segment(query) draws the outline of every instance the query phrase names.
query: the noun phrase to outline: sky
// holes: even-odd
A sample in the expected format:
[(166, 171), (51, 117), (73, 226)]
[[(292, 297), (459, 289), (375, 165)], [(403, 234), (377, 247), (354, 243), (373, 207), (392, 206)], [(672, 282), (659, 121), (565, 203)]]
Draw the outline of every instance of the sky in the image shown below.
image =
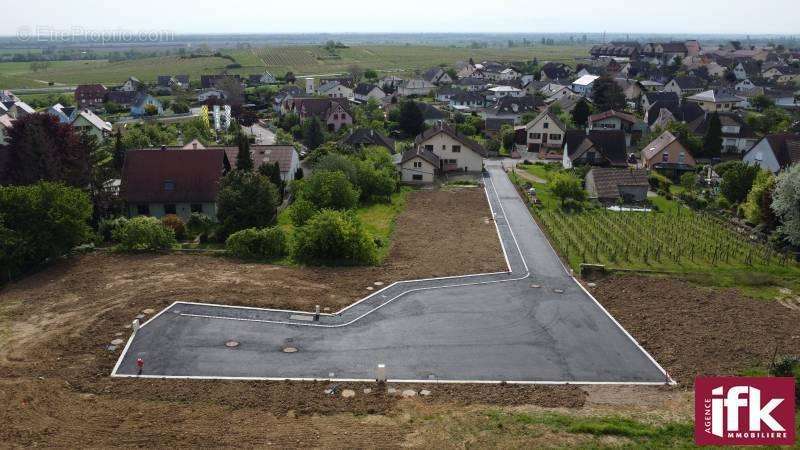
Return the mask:
[(273, 0), (225, 2), (217, 0), (141, 0), (131, 3), (102, 0), (74, 0), (67, 8), (62, 0), (0, 0), (0, 9), (3, 13), (3, 35), (22, 34), (45, 30), (95, 32), (118, 29), (134, 32), (167, 31), (178, 34), (191, 33), (341, 33), (346, 32), (415, 33), (474, 32), (478, 33), (511, 32), (545, 33), (560, 32), (685, 33), (800, 34), (800, 0), (679, 0), (652, 2), (637, 0), (570, 0), (561, 2), (533, 0), (409, 0), (395, 1), (329, 0), (277, 1)]

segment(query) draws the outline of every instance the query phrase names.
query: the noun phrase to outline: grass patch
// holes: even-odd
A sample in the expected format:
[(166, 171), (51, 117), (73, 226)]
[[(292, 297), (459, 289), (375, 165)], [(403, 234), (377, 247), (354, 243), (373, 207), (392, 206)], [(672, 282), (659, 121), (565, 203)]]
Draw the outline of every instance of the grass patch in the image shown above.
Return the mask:
[(604, 417), (579, 417), (562, 414), (550, 413), (533, 414), (527, 413), (509, 413), (497, 411), (491, 411), (486, 414), (493, 429), (499, 429), (515, 434), (541, 431), (542, 428), (548, 431), (559, 433), (566, 433), (588, 437), (588, 442), (581, 444), (582, 448), (606, 447), (600, 439), (604, 437), (624, 438), (627, 442), (621, 447), (630, 448), (687, 448), (693, 446), (693, 423), (668, 423), (661, 425), (654, 425), (623, 417), (612, 416)]

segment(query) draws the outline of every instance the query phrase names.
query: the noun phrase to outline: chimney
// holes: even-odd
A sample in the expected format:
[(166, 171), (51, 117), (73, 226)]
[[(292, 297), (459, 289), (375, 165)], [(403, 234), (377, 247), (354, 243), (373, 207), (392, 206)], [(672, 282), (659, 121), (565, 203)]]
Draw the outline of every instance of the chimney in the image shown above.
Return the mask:
[(167, 149), (166, 145), (162, 145), (160, 149), (161, 150), (163, 151)]
[(195, 149), (196, 151), (197, 147), (197, 142), (195, 142), (197, 141), (193, 142), (192, 146), (194, 150)]

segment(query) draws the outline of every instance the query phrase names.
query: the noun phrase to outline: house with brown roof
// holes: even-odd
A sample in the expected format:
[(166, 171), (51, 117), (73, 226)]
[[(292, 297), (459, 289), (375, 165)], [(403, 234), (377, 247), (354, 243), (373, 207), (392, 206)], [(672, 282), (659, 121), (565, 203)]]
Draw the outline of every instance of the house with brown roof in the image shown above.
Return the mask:
[(200, 150), (166, 149), (140, 149), (127, 151), (123, 167), (120, 196), (125, 201), (128, 217), (143, 215), (160, 217), (174, 213), (186, 222), (193, 213), (202, 213), (215, 220), (217, 211), (216, 199), (221, 178), (230, 170), (224, 150), (220, 148)]
[[(722, 153), (742, 155), (755, 145), (758, 139), (755, 133), (743, 117), (735, 112), (722, 112), (717, 114), (720, 120), (723, 141), (722, 148)], [(710, 121), (713, 113), (705, 113), (704, 115), (686, 124), (691, 132), (702, 138), (707, 134)]]
[(642, 136), (647, 134), (649, 130), (647, 123), (631, 114), (613, 110), (609, 110), (604, 112), (589, 116), (588, 121), (588, 128), (591, 130), (622, 130), (625, 134), (626, 146), (636, 145)]
[(616, 203), (621, 200), (625, 203), (640, 203), (646, 200), (649, 187), (648, 177), (646, 169), (628, 168), (610, 168), (594, 167), (586, 174), (585, 185), (591, 199), (595, 199), (603, 203)]
[(697, 94), (703, 91), (706, 86), (706, 82), (701, 78), (694, 76), (676, 76), (664, 86), (664, 91), (669, 92), (675, 92), (680, 97)]
[(755, 144), (743, 157), (743, 161), (749, 164), (757, 165), (773, 173), (777, 173), (793, 164), (800, 164), (800, 133), (783, 133), (767, 135)]
[(442, 120), (415, 138), (414, 149), (431, 152), (439, 158), (439, 165), (437, 169), (441, 172), (463, 171), (476, 172), (483, 170), (483, 161), (487, 154), (485, 148), (478, 143), (459, 133)]
[(400, 182), (408, 184), (429, 184), (434, 182), (442, 164), (440, 158), (431, 151), (420, 147), (416, 147), (403, 152), (398, 163), (398, 168), (400, 176)]
[(693, 170), (696, 165), (694, 157), (685, 145), (680, 142), (678, 138), (668, 131), (666, 131), (645, 146), (641, 153), (641, 163), (643, 167), (661, 172), (675, 179), (679, 178), (682, 173), (688, 171)]
[[(299, 156), (295, 148), (290, 145), (253, 145), (250, 147), (254, 170), (258, 170), (263, 164), (273, 164), (278, 163), (281, 174), (281, 179), (288, 182), (294, 179), (295, 174), (300, 166)], [(235, 171), (237, 164), (238, 147), (223, 147), (230, 169)], [(210, 147), (207, 149), (213, 149), (216, 147)]]
[(567, 130), (566, 126), (550, 109), (546, 109), (525, 126), (527, 135), (527, 147), (529, 152), (538, 152), (541, 158), (554, 157), (561, 157), (561, 152), (564, 142), (564, 135)]
[(353, 118), (349, 110), (347, 99), (337, 98), (299, 98), (291, 97), (285, 99), (281, 106), (281, 114), (295, 113), (303, 120), (313, 117), (319, 118), (329, 131), (337, 131), (343, 126), (349, 126), (353, 124)]
[(690, 96), (685, 100), (696, 103), (705, 111), (710, 112), (716, 111), (720, 112), (733, 110), (739, 107), (741, 103), (746, 100), (742, 97), (738, 96), (728, 89), (712, 89)]
[(82, 109), (89, 108), (95, 108), (102, 107), (108, 90), (103, 84), (85, 84), (83, 85), (78, 85), (75, 90), (74, 96), (77, 106)]
[(392, 155), (396, 152), (395, 148), (396, 144), (395, 140), (385, 136), (374, 130), (366, 128), (359, 128), (354, 130), (340, 142), (343, 144), (356, 148), (362, 148), (372, 146), (378, 146), (386, 148)]
[(624, 167), (628, 165), (629, 156), (627, 150), (624, 130), (602, 130), (596, 129), (585, 132), (568, 132), (569, 136), (565, 141), (562, 158), (562, 166), (567, 169), (580, 165), (603, 166)]

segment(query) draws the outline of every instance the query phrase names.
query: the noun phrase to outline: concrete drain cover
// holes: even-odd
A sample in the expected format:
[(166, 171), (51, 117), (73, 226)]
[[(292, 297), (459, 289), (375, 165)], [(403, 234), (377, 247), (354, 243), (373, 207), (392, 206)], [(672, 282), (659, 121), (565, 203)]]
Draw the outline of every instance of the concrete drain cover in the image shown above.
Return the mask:
[(281, 350), (285, 353), (295, 353), (299, 350), (297, 348), (293, 347), (286, 347)]
[(239, 346), (240, 344), (239, 342), (234, 340), (230, 340), (225, 343), (225, 346), (229, 348), (235, 348)]
[(555, 289), (552, 291), (559, 294), (563, 294), (564, 292), (564, 290), (562, 289)]
[(370, 291), (374, 290), (375, 289), (371, 286), (369, 286), (365, 288)]
[(537, 284), (531, 284), (530, 286), (531, 288), (538, 289), (542, 287), (541, 285)]
[(384, 284), (384, 283), (380, 281), (378, 281), (374, 282), (374, 285), (377, 286), (383, 286)]

